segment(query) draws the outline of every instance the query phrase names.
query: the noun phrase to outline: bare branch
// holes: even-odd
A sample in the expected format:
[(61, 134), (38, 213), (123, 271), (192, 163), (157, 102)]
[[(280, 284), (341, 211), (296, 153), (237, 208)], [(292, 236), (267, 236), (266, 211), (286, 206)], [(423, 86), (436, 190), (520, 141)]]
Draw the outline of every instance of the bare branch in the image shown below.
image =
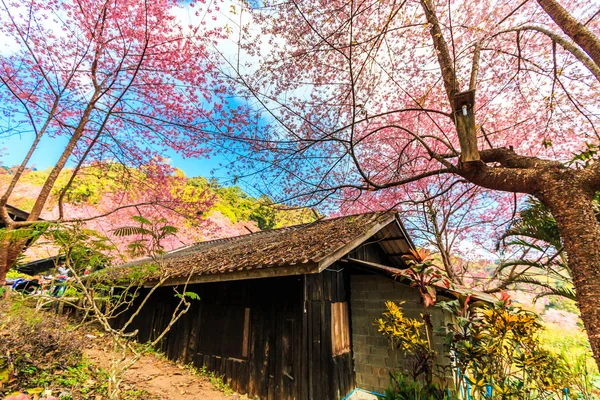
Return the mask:
[(600, 41), (596, 35), (590, 31), (587, 27), (580, 23), (564, 8), (555, 0), (537, 0), (538, 3), (563, 31), (568, 36), (582, 49), (587, 53), (597, 67), (600, 67)]

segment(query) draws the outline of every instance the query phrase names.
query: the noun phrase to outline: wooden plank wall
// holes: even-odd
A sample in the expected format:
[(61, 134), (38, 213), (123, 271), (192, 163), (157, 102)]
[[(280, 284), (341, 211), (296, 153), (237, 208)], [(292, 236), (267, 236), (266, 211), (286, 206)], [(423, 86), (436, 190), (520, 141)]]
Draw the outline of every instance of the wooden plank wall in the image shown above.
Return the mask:
[(334, 356), (341, 354), (350, 350), (351, 346), (350, 335), (349, 302), (334, 302), (331, 304), (332, 320), (332, 330), (331, 337)]
[[(161, 344), (161, 349), (170, 359), (193, 364), (200, 368), (204, 366), (208, 369), (224, 376), (226, 381), (234, 390), (267, 400), (306, 399), (301, 392), (306, 380), (301, 368), (304, 352), (301, 343), (301, 334), (303, 315), (303, 276), (261, 279), (191, 285), (187, 290), (198, 294), (202, 300), (193, 302), (190, 311), (176, 323)], [(249, 354), (246, 359), (229, 358), (213, 354), (198, 353), (198, 342), (203, 329), (215, 329), (211, 326), (201, 326), (200, 322), (203, 309), (212, 305), (230, 305), (250, 308)], [(131, 329), (139, 329), (138, 340), (144, 342), (156, 336), (168, 323), (178, 299), (174, 297), (172, 288), (166, 287), (158, 289), (136, 319)], [(121, 320), (129, 316), (124, 314)], [(314, 397), (321, 400), (325, 397)]]
[(331, 303), (349, 301), (349, 276), (348, 271), (344, 271), (342, 266), (336, 264), (322, 273), (314, 275), (306, 275), (307, 309), (307, 325), (305, 333), (308, 350), (308, 374), (307, 378), (308, 398), (312, 400), (333, 399), (340, 399), (352, 391), (355, 387), (355, 379), (351, 352), (347, 352), (334, 356), (332, 350), (331, 325)]

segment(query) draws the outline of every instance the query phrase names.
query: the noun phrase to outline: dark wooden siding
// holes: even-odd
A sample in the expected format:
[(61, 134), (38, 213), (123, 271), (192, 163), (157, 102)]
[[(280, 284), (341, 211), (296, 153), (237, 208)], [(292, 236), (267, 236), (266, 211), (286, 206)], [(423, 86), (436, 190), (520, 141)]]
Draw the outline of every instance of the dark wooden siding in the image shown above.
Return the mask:
[[(305, 351), (301, 345), (301, 336), (303, 313), (303, 276), (261, 279), (191, 285), (186, 289), (198, 294), (202, 300), (193, 302), (190, 311), (177, 322), (161, 343), (161, 349), (170, 359), (193, 364), (198, 367), (204, 367), (225, 376), (225, 380), (234, 390), (267, 400), (306, 399), (302, 394), (302, 382), (306, 381), (301, 365)], [(250, 308), (249, 352), (246, 358), (225, 357), (220, 354), (206, 354), (199, 352), (198, 345), (201, 335), (210, 333), (214, 328), (208, 319), (213, 318), (215, 326), (219, 324), (214, 312), (208, 312), (209, 317), (202, 318), (204, 310), (224, 309), (231, 305), (231, 309)], [(156, 336), (168, 323), (177, 302), (172, 288), (164, 287), (158, 289), (136, 319), (133, 328), (139, 330), (138, 340), (145, 342)], [(236, 341), (230, 346), (225, 345), (221, 348), (236, 348), (237, 342), (243, 338), (243, 330), (229, 340)]]
[(348, 302), (350, 294), (349, 289), (349, 273), (340, 264), (336, 264), (320, 274), (306, 276), (307, 311), (305, 335), (307, 346), (307, 389), (306, 397), (313, 400), (332, 399), (340, 399), (353, 390), (355, 385), (351, 351), (334, 356), (331, 339), (331, 303), (338, 302)]
[[(337, 263), (320, 274), (291, 277), (261, 279), (191, 285), (187, 290), (198, 294), (202, 300), (193, 302), (190, 311), (180, 319), (161, 343), (161, 350), (171, 359), (209, 369), (225, 376), (225, 381), (236, 391), (258, 397), (262, 400), (284, 400), (288, 399), (309, 400), (337, 400), (350, 393), (355, 386), (355, 377), (351, 351), (334, 356), (331, 335), (332, 326), (331, 303), (350, 301), (349, 271), (343, 263)], [(231, 309), (250, 308), (249, 352), (247, 358), (225, 357), (221, 354), (206, 354), (199, 351), (200, 337), (212, 328), (202, 310), (213, 310), (207, 313), (215, 316), (214, 309), (225, 309), (228, 305)], [(132, 329), (139, 329), (138, 339), (143, 342), (153, 339), (168, 323), (178, 299), (174, 297), (173, 288), (165, 287), (158, 289), (137, 318)], [(230, 340), (240, 341), (243, 336), (241, 332)]]

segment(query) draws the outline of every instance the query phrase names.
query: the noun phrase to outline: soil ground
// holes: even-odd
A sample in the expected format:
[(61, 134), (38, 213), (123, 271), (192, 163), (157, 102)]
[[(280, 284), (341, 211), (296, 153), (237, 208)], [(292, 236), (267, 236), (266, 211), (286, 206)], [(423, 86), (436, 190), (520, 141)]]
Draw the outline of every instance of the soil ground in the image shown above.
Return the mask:
[[(127, 371), (122, 385), (124, 390), (134, 389), (147, 391), (150, 398), (176, 400), (231, 400), (233, 396), (227, 396), (212, 385), (206, 377), (200, 376), (183, 367), (154, 354), (150, 354), (143, 357)], [(102, 348), (102, 341), (91, 337), (89, 347), (84, 352), (89, 360), (104, 368), (108, 367), (110, 360), (110, 352)]]
[[(4, 386), (5, 390), (0, 394), (0, 400), (9, 393), (26, 392), (40, 383), (33, 378), (40, 378), (43, 373), (60, 374), (63, 381), (56, 379), (40, 385), (57, 393), (63, 389), (75, 399), (79, 399), (79, 385), (94, 384), (95, 377), (89, 374), (86, 383), (72, 381), (76, 375), (63, 374), (64, 370), (50, 369), (57, 363), (48, 361), (56, 357), (60, 358), (81, 350), (88, 363), (108, 370), (113, 352), (105, 333), (91, 327), (82, 327), (77, 330), (65, 330), (64, 324), (69, 324), (68, 320), (51, 312), (37, 311), (24, 302), (0, 301), (0, 344), (9, 344), (9, 349), (3, 348), (1, 355), (14, 356), (9, 360), (28, 360), (19, 362), (19, 368), (26, 366), (30, 370), (37, 371), (34, 377), (31, 372), (18, 371), (13, 379), (8, 380), (12, 373), (3, 363), (7, 357), (0, 357), (0, 372), (6, 375), (4, 379), (0, 377), (0, 389)], [(149, 353), (143, 357), (126, 372), (121, 387), (123, 394), (130, 392), (128, 398), (151, 400), (247, 400), (247, 396), (227, 395), (211, 382), (209, 378), (191, 368), (171, 362), (159, 353)], [(52, 356), (32, 356), (42, 351), (47, 351), (47, 348), (56, 348)], [(88, 374), (93, 368), (79, 366), (73, 370)], [(103, 396), (96, 394), (94, 399), (101, 400)], [(14, 388), (4, 385), (13, 384)], [(67, 362), (75, 362), (66, 358)], [(33, 398), (40, 397), (33, 394)], [(19, 352), (23, 352), (22, 358)]]

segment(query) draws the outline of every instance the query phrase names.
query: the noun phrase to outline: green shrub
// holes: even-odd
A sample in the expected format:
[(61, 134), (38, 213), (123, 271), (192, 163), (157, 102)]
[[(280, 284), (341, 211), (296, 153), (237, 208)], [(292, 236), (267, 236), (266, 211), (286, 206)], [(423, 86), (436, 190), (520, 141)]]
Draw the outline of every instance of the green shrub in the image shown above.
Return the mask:
[[(59, 389), (83, 389), (86, 381), (90, 381), (92, 376), (97, 374), (85, 361), (82, 354), (84, 340), (72, 329), (68, 319), (55, 314), (36, 310), (28, 306), (25, 300), (16, 299), (0, 303), (0, 398), (17, 391), (28, 388)], [(102, 390), (102, 383), (96, 383), (96, 393)]]
[(563, 357), (548, 350), (543, 346), (540, 336), (544, 330), (537, 315), (512, 305), (508, 295), (503, 295), (502, 300), (492, 304), (471, 303), (470, 296), (439, 304), (455, 316), (455, 322), (447, 325), (447, 332), (452, 356), (461, 373), (460, 384), (465, 391), (470, 384), (472, 392), (484, 398), (489, 384), (493, 389), (494, 396), (504, 399), (546, 399), (555, 395), (561, 397), (564, 387), (570, 387), (571, 377), (567, 362)]
[(6, 279), (16, 279), (21, 278), (29, 280), (33, 277), (31, 276), (13, 269), (12, 269), (7, 272)]
[(447, 392), (439, 388), (434, 384), (421, 384), (420, 382), (408, 379), (401, 374), (390, 374), (390, 386), (385, 392), (385, 396), (379, 397), (382, 400), (451, 400)]

